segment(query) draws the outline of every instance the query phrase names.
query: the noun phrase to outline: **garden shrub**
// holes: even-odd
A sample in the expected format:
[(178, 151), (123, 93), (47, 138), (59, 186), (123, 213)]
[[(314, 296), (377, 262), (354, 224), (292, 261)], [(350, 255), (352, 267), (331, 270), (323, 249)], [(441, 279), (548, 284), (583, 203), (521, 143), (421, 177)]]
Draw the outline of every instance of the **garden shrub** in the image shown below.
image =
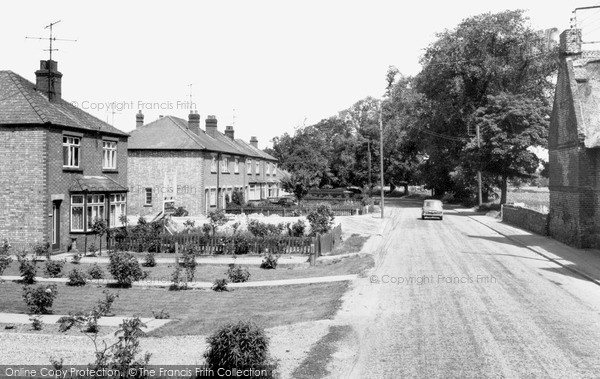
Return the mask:
[(144, 258), (144, 262), (143, 262), (142, 266), (147, 267), (155, 267), (156, 265), (155, 253), (147, 253)]
[(218, 228), (228, 222), (229, 220), (224, 210), (220, 210), (212, 211), (208, 213), (208, 217), (210, 221), (210, 225), (212, 233), (212, 236), (215, 236), (216, 232), (217, 232)]
[(45, 273), (48, 277), (53, 278), (57, 278), (61, 276), (61, 273), (65, 263), (64, 261), (59, 261), (47, 260), (45, 264)]
[(109, 272), (121, 287), (130, 287), (134, 281), (142, 280), (147, 275), (142, 270), (138, 261), (131, 253), (125, 252), (116, 252), (110, 255), (110, 261), (108, 267)]
[(250, 240), (251, 236), (244, 234), (238, 233), (233, 237), (234, 247), (234, 254), (239, 255), (247, 254), (250, 250), (251, 243)]
[(183, 289), (187, 289), (187, 284), (184, 280), (183, 276), (182, 275), (182, 270), (180, 265), (176, 264), (173, 272), (171, 275), (171, 285), (169, 286), (169, 290), (175, 291)]
[(22, 255), (19, 255), (18, 258), (20, 264), (19, 266), (19, 270), (22, 278), (22, 282), (26, 284), (31, 284), (35, 283), (35, 278), (37, 273), (37, 269), (36, 262), (31, 260), (27, 258)]
[(99, 280), (104, 279), (104, 272), (100, 266), (96, 263), (93, 264), (93, 265), (89, 267), (87, 273), (90, 278), (95, 280)]
[(76, 255), (75, 253), (72, 257), (71, 263), (74, 264), (79, 264), (82, 258), (82, 255), (78, 253)]
[(74, 268), (69, 272), (68, 276), (68, 280), (69, 279), (66, 284), (69, 286), (84, 286), (86, 283), (86, 278), (84, 272), (78, 269), (78, 268)]
[(303, 219), (299, 219), (298, 221), (292, 224), (291, 223), (290, 229), (292, 238), (293, 237), (303, 237), (306, 230), (306, 224)]
[(227, 279), (216, 279), (213, 283), (212, 287), (211, 288), (212, 290), (217, 292), (228, 291), (228, 286), (227, 288), (228, 283)]
[(107, 316), (111, 314), (112, 307), (114, 302), (119, 296), (118, 294), (114, 294), (107, 290), (103, 290), (104, 298), (98, 300), (95, 310), (99, 316)]
[(37, 256), (44, 256), (48, 258), (50, 257), (50, 244), (51, 243), (47, 242), (45, 243), (41, 243), (34, 246), (33, 251), (36, 257)]
[(265, 223), (260, 221), (256, 219), (252, 219), (248, 221), (247, 228), (249, 232), (256, 237), (263, 238), (269, 236), (276, 236), (281, 234), (281, 229), (277, 225)]
[(247, 282), (249, 279), (251, 275), (247, 268), (242, 268), (241, 266), (234, 264), (230, 264), (227, 273), (226, 273), (229, 279), (232, 283), (236, 283)]
[(1, 246), (0, 244), (0, 275), (2, 275), (5, 269), (9, 266), (12, 261), (12, 259), (9, 254), (9, 250), (11, 249), (11, 245), (9, 243), (7, 239), (4, 239)]
[(185, 278), (186, 282), (193, 282), (195, 276), (195, 272), (197, 265), (196, 259), (195, 248), (188, 246), (188, 249), (184, 250), (183, 256), (179, 259), (179, 264), (185, 271)]
[(23, 298), (29, 309), (30, 313), (35, 314), (47, 314), (52, 306), (54, 300), (58, 294), (56, 284), (50, 285), (26, 286), (23, 287)]
[(90, 255), (90, 256), (94, 257), (98, 254), (95, 254), (99, 251), (98, 250), (94, 243), (91, 243), (88, 248), (87, 251), (89, 251)]
[(270, 253), (267, 253), (263, 258), (260, 268), (265, 269), (276, 269), (278, 262), (278, 258), (277, 256)]
[(38, 331), (43, 329), (43, 322), (40, 315), (33, 315), (29, 317), (29, 319), (31, 322), (33, 330)]
[(334, 216), (333, 210), (329, 204), (319, 204), (316, 208), (310, 211), (307, 217), (311, 227), (311, 235), (314, 236), (319, 234), (323, 234), (329, 232), (332, 228), (333, 224)]
[(172, 215), (174, 217), (185, 217), (189, 215), (189, 212), (182, 206), (180, 206), (176, 208)]
[(241, 321), (236, 323), (230, 323), (222, 327), (213, 334), (207, 338), (208, 348), (204, 355), (207, 366), (216, 372), (219, 368), (227, 370), (235, 368), (244, 370), (251, 369), (258, 370), (266, 367), (270, 364), (269, 349), (269, 339), (264, 329), (249, 321)]

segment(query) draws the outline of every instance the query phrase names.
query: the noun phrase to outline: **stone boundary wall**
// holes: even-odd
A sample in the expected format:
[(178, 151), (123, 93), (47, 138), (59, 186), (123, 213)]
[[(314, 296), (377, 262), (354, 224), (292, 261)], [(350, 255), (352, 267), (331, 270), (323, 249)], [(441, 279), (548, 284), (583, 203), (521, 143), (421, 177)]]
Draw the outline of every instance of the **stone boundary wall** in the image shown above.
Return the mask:
[(510, 205), (502, 205), (502, 221), (509, 224), (519, 227), (540, 235), (547, 236), (549, 235), (548, 226), (548, 214), (535, 211), (530, 209), (512, 206)]

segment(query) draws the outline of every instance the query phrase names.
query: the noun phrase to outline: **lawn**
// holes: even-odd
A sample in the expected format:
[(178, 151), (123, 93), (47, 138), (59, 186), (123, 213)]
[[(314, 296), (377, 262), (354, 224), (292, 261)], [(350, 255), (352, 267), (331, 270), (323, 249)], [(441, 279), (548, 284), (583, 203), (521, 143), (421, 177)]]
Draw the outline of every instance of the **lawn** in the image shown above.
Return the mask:
[[(276, 280), (337, 275), (358, 274), (373, 266), (373, 257), (368, 255), (341, 258), (333, 261), (317, 260), (316, 267), (311, 267), (307, 264), (279, 266), (276, 270), (268, 270), (262, 269), (257, 266), (245, 266), (251, 274), (250, 281)], [(202, 282), (212, 282), (216, 279), (226, 278), (227, 265), (202, 265), (196, 266), (195, 281)], [(166, 285), (170, 284), (172, 274), (174, 270), (174, 263), (159, 263), (154, 267), (141, 267), (149, 273), (146, 281), (161, 282)], [(66, 262), (61, 273), (61, 277), (68, 277), (68, 273), (75, 267), (86, 272), (92, 264), (85, 263), (75, 264)], [(2, 275), (9, 276), (20, 276), (18, 269), (19, 263), (14, 260)], [(37, 276), (45, 276), (44, 272), (45, 262), (37, 262)], [(108, 264), (98, 264), (103, 269), (105, 278), (111, 278), (107, 268)]]
[(549, 193), (548, 189), (544, 187), (545, 188), (518, 188), (520, 189), (512, 188), (507, 192), (507, 203), (523, 203), (526, 207), (537, 210), (542, 210), (544, 206), (547, 212), (549, 205)]
[[(113, 305), (113, 312), (119, 316), (138, 314), (143, 317), (153, 317), (152, 311), (166, 310), (173, 321), (163, 327), (151, 332), (150, 336), (205, 335), (212, 332), (222, 324), (250, 318), (266, 328), (293, 323), (332, 318), (340, 306), (342, 296), (349, 286), (347, 281), (330, 283), (253, 288), (239, 288), (229, 292), (218, 292), (204, 290), (169, 291), (163, 288), (145, 287), (135, 287), (127, 289), (112, 290), (120, 295)], [(101, 297), (106, 286), (88, 285), (81, 287), (71, 287), (59, 284), (58, 294), (51, 311), (56, 314), (65, 314), (76, 311), (90, 310)], [(7, 281), (0, 284), (0, 312), (27, 313), (27, 309), (22, 298), (22, 284)]]

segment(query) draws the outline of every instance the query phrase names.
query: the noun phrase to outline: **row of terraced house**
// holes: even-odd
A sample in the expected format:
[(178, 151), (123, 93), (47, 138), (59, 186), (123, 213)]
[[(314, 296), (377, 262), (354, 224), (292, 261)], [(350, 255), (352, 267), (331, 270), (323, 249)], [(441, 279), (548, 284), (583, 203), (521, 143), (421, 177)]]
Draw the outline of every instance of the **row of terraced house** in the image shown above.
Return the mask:
[(258, 148), (258, 140), (253, 136), (249, 143), (235, 138), (233, 126), (228, 126), (221, 134), (215, 116), (207, 116), (204, 130), (200, 124), (200, 115), (193, 110), (186, 120), (172, 116), (163, 116), (145, 125), (142, 112), (136, 115), (136, 128), (130, 133), (126, 133), (83, 111), (62, 98), (61, 82), (62, 76), (54, 60), (40, 61), (40, 69), (35, 71), (35, 84), (11, 71), (0, 71), (0, 212), (0, 239), (6, 238), (15, 247), (49, 242), (53, 250), (67, 251), (82, 245), (85, 236), (91, 234), (93, 221), (97, 218), (105, 219), (110, 227), (120, 226), (120, 216), (125, 215), (158, 216), (167, 208), (184, 207), (192, 217), (225, 207), (236, 190), (242, 191), (246, 200), (259, 200), (278, 196), (280, 187), (276, 159)]

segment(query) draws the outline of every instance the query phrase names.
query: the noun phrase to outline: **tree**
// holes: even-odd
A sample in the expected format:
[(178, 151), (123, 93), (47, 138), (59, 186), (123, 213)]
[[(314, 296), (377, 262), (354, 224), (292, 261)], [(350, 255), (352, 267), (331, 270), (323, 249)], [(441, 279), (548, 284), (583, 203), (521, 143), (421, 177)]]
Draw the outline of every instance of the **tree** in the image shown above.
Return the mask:
[(501, 93), (495, 96), (489, 95), (487, 105), (480, 107), (476, 112), (472, 122), (479, 127), (483, 142), (479, 149), (475, 137), (466, 145), (464, 157), (467, 162), (480, 162), (481, 170), (491, 175), (501, 190), (501, 204), (506, 203), (508, 181), (517, 178), (532, 178), (542, 161), (529, 148), (533, 146), (547, 147), (547, 143), (550, 109), (540, 101), (531, 99), (523, 95), (515, 95), (507, 93)]
[(523, 10), (488, 13), (465, 19), (456, 28), (438, 34), (438, 39), (427, 48), (421, 61), (423, 68), (414, 81), (415, 87), (426, 99), (427, 114), (420, 122), (420, 129), (425, 131), (420, 146), (425, 146), (429, 156), (424, 175), (428, 181), (437, 180), (431, 185), (440, 191), (451, 190), (456, 192), (463, 189), (452, 178), (451, 173), (456, 172), (456, 167), (470, 164), (464, 161), (463, 149), (470, 143), (473, 132), (469, 127), (474, 125), (471, 121), (478, 109), (488, 106), (489, 96), (504, 93), (525, 96), (545, 106), (550, 104), (553, 85), (550, 79), (557, 68), (555, 56), (556, 48), (549, 49), (539, 32), (529, 27)]

